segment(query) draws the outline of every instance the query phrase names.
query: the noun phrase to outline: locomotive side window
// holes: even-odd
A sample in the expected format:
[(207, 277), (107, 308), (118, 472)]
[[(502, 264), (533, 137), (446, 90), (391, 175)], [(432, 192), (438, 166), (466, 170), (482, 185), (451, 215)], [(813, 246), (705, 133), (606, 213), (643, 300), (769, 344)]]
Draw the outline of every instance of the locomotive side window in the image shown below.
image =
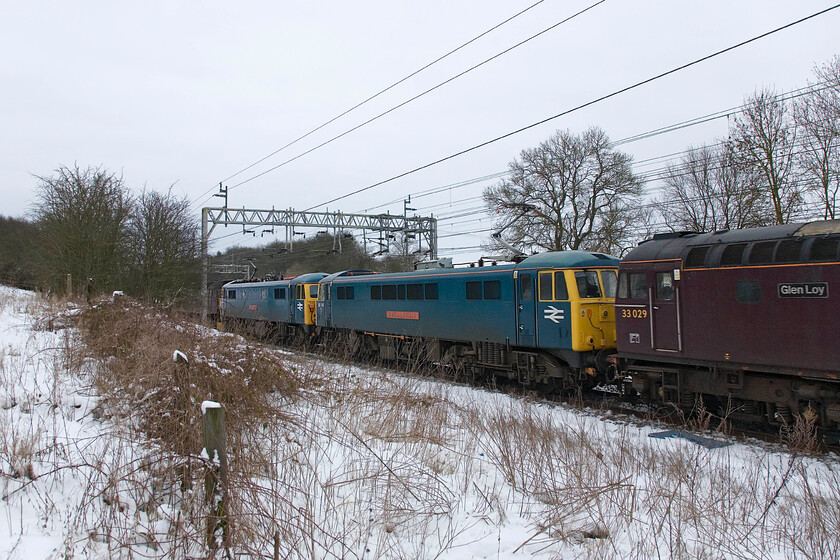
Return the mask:
[(767, 242), (759, 242), (754, 244), (750, 250), (749, 259), (749, 264), (771, 264), (776, 242), (774, 241), (769, 241)]
[[(338, 286), (336, 290), (336, 298), (340, 300), (350, 300), (354, 299), (354, 286)], [(329, 299), (329, 296), (326, 297)]]
[(466, 300), (478, 300), (482, 299), (482, 293), (481, 282), (475, 281), (471, 282), (466, 282)]
[(424, 300), (423, 288), (423, 284), (407, 284), (407, 300)]
[(619, 276), (617, 294), (617, 299), (628, 299), (629, 297), (628, 274), (623, 273)]
[(685, 259), (685, 268), (702, 268), (705, 264), (706, 256), (710, 248), (709, 246), (701, 246), (690, 249)]
[(397, 285), (397, 299), (401, 300), (405, 300), (406, 298), (406, 288), (404, 284), (399, 284), (401, 285)]
[(568, 300), (568, 289), (566, 283), (565, 276), (563, 271), (556, 271), (554, 274), (554, 278), (555, 300)]
[(372, 285), (371, 288), (371, 297), (370, 295), (371, 300), (382, 300), (381, 286), (376, 285)]
[(274, 299), (286, 299), (286, 290), (285, 286), (280, 288), (275, 288), (274, 291)]
[(584, 298), (598, 298), (602, 297), (598, 279), (598, 275), (596, 271), (575, 271), (575, 278), (577, 285), (579, 297)]
[(762, 289), (760, 281), (754, 280), (739, 280), (736, 285), (736, 300), (740, 303), (757, 303), (761, 301), (762, 297)]
[(553, 301), (553, 274), (550, 272), (541, 272), (538, 274), (539, 294), (539, 301)]
[(538, 276), (539, 290), (539, 301), (545, 301), (569, 300), (565, 276), (563, 271), (559, 271), (549, 272), (540, 272)]
[(630, 274), (630, 295), (631, 299), (641, 299), (643, 300), (648, 298), (647, 275), (643, 273)]
[(520, 277), (520, 301), (531, 301), (533, 298), (532, 287), (531, 274), (521, 274)]
[(603, 270), (601, 273), (601, 279), (604, 291), (606, 297), (611, 298), (615, 298), (616, 294), (617, 280), (617, 275), (615, 270)]
[(345, 289), (345, 299), (349, 300), (353, 300), (354, 298), (354, 286), (346, 286)]
[(674, 299), (674, 295), (673, 274), (670, 272), (658, 272), (656, 275), (656, 298), (659, 300), (669, 301)]
[(838, 242), (840, 238), (834, 237), (830, 237), (828, 238), (819, 238), (814, 240), (811, 246), (809, 253), (808, 260), (813, 262), (830, 261), (837, 260), (838, 256)]
[(647, 285), (647, 277), (645, 273), (622, 273), (619, 278), (617, 297), (619, 299), (647, 300), (648, 296)]
[(304, 285), (300, 284), (296, 286), (296, 299), (301, 300), (305, 299), (304, 296)]
[(230, 289), (228, 290), (227, 291), (227, 299), (236, 299), (236, 290)]
[(397, 300), (397, 285), (382, 285), (382, 300)]
[(438, 291), (439, 293), (438, 283), (429, 283), (425, 285), (425, 300), (438, 300)]
[(734, 243), (726, 246), (721, 254), (720, 263), (721, 266), (736, 266), (741, 264), (744, 251), (747, 247), (747, 243)]
[(804, 240), (800, 239), (795, 239), (791, 240), (784, 240), (779, 243), (776, 252), (774, 262), (781, 263), (790, 263), (799, 262), (801, 259), (801, 254)]
[(484, 290), (484, 299), (489, 300), (501, 300), (501, 283), (497, 279), (492, 281), (485, 281), (483, 286)]

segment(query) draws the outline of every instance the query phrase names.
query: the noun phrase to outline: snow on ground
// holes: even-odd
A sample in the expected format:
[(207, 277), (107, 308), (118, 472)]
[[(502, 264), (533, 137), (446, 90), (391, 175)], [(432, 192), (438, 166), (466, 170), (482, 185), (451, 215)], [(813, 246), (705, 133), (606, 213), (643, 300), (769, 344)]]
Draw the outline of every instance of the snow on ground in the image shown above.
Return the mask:
[[(277, 351), (292, 370), (308, 370), (308, 379), (319, 379), (288, 404), (286, 424), (266, 428), (265, 440), (250, 442), (267, 457), (261, 470), (252, 474), (254, 500), (275, 522), (289, 558), (437, 558), (444, 559), (569, 558), (836, 558), (840, 552), (840, 462), (836, 456), (803, 457), (769, 445), (738, 443), (711, 450), (684, 438), (655, 439), (648, 436), (664, 428), (647, 426), (597, 410), (580, 411), (462, 386), (347, 365), (332, 364)], [(0, 287), (0, 487), (0, 557), (15, 559), (74, 557), (185, 557), (189, 552), (165, 544), (180, 506), (177, 500), (150, 506), (129, 488), (135, 478), (155, 489), (137, 470), (120, 470), (149, 451), (149, 442), (127, 441), (120, 427), (96, 414), (97, 397), (89, 386), (91, 364), (81, 361), (72, 329), (55, 328), (47, 304), (30, 293)], [(275, 533), (273, 527), (257, 527), (254, 536)]]

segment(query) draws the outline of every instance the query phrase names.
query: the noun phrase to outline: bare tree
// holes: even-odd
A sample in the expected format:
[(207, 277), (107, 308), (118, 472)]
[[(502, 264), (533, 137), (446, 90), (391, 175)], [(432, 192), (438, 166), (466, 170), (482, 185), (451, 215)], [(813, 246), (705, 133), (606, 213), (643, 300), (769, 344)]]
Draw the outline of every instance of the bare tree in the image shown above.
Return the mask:
[(796, 123), (799, 128), (802, 145), (798, 160), (804, 176), (810, 183), (810, 191), (814, 193), (820, 205), (824, 219), (833, 219), (837, 218), (837, 204), (840, 191), (840, 55), (821, 67), (814, 68), (818, 83), (812, 84), (812, 90), (796, 102), (794, 114)]
[(193, 293), (199, 288), (199, 224), (190, 213), (188, 199), (175, 197), (172, 193), (162, 194), (155, 191), (144, 190), (135, 204), (129, 223), (131, 268), (132, 272), (132, 293), (149, 301), (170, 303)]
[(672, 230), (710, 231), (762, 226), (773, 222), (773, 212), (761, 184), (761, 176), (750, 168), (739, 165), (730, 145), (722, 142), (715, 145), (689, 149), (678, 165), (672, 165), (667, 168), (661, 195), (656, 201), (658, 212)]
[(502, 237), (508, 243), (524, 250), (553, 250), (580, 249), (621, 253), (633, 235), (635, 218), (641, 213), (640, 203), (642, 192), (642, 182), (631, 170), (631, 156), (613, 149), (607, 136), (600, 128), (592, 127), (579, 136), (567, 131), (559, 131), (535, 148), (523, 150), (519, 158), (509, 164), (510, 176), (499, 184), (484, 190), (485, 203), (496, 217), (497, 228), (504, 229)]
[(124, 187), (122, 179), (100, 168), (89, 167), (83, 171), (76, 164), (72, 168), (60, 166), (52, 177), (38, 177), (38, 201), (33, 210), (33, 216), (39, 230), (44, 281), (56, 288), (63, 285), (64, 275), (71, 274), (75, 294), (109, 291), (121, 287), (127, 221), (131, 210), (132, 200)]
[(795, 129), (786, 103), (771, 90), (765, 88), (746, 100), (744, 110), (734, 121), (731, 131), (732, 143), (740, 163), (753, 169), (760, 174), (764, 182), (764, 188), (772, 204), (775, 222), (779, 224), (787, 223), (801, 212), (804, 199), (801, 186), (796, 175)]

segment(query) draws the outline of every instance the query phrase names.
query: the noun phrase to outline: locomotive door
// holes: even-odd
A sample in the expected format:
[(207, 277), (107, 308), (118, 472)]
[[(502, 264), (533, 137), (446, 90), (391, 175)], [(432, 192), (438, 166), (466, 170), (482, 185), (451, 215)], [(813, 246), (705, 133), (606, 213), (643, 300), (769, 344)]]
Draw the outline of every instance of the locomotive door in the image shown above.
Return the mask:
[(515, 291), (517, 300), (516, 311), (517, 335), (517, 344), (521, 346), (535, 346), (537, 331), (535, 296), (535, 291), (536, 275), (529, 273), (515, 273), (515, 283), (516, 287)]
[(332, 283), (326, 284), (320, 284), (318, 306), (316, 314), (316, 319), (317, 323), (323, 326), (332, 326), (332, 301), (331, 297), (332, 287)]
[(653, 282), (649, 284), (649, 293), (651, 308), (651, 333), (653, 338), (652, 343), (655, 350), (667, 352), (682, 352), (680, 317), (679, 300), (680, 260), (671, 262), (657, 263), (654, 267), (654, 273)]

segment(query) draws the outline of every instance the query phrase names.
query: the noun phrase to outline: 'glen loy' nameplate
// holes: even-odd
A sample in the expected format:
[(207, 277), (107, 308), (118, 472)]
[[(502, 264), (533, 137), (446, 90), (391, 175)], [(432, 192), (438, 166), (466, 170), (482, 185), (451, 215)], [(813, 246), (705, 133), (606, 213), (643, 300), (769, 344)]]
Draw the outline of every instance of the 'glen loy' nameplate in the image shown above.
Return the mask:
[(778, 284), (778, 297), (783, 298), (828, 298), (828, 283), (824, 282), (818, 283), (782, 283)]

